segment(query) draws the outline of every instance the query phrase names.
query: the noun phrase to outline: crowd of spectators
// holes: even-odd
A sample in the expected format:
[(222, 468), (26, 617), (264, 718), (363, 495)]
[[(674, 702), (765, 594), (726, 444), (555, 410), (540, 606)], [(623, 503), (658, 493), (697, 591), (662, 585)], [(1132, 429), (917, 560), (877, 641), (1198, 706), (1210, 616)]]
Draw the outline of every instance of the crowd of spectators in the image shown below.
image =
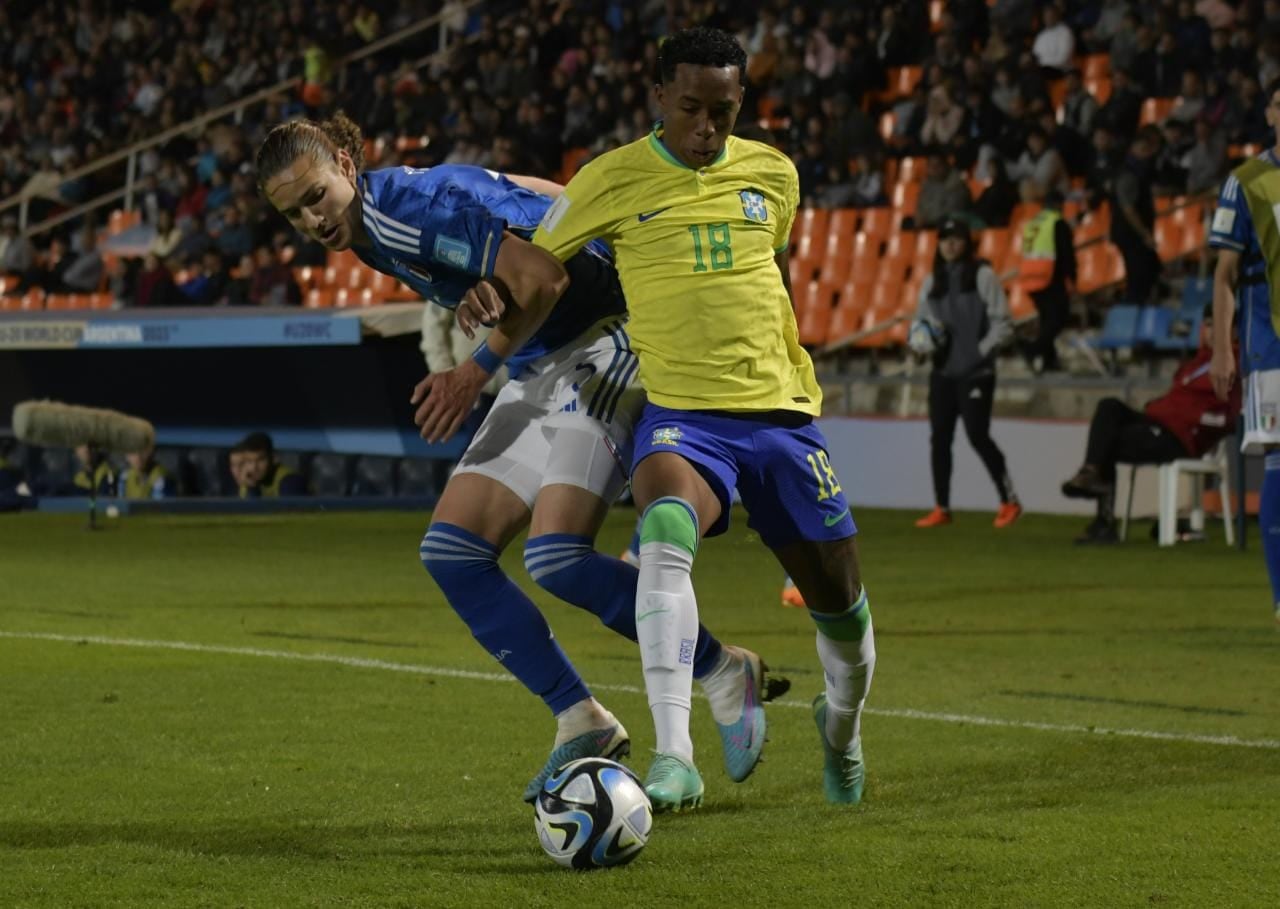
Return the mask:
[[(907, 155), (928, 157), (914, 224), (925, 228), (960, 210), (982, 225), (1004, 225), (1015, 203), (1056, 191), (1093, 203), (1110, 195), (1112, 177), (1130, 156), (1144, 98), (1178, 98), (1164, 124), (1141, 133), (1153, 152), (1141, 164), (1158, 192), (1211, 191), (1226, 172), (1229, 145), (1269, 141), (1262, 88), (1280, 73), (1280, 0), (996, 0), (948, 0), (933, 29), (927, 0), (881, 0), (837, 5), (815, 0), (539, 0), (483, 3), (470, 12), (455, 10), (459, 33), (444, 60), (418, 70), (422, 45), (391, 48), (338, 71), (332, 61), (442, 4), (297, 0), (285, 5), (210, 0), (140, 3), (91, 0), (63, 7), (20, 0), (0, 7), (0, 197), (26, 187), (45, 215), (94, 191), (58, 176), (118, 144), (146, 137), (195, 113), (293, 74), (305, 78), (303, 90), (248, 110), (242, 121), (179, 136), (139, 157), (137, 205), (152, 239), (145, 252), (104, 264), (97, 280), (130, 305), (295, 302), (301, 297), (283, 264), (323, 264), (323, 249), (301, 242), (258, 196), (252, 175), (251, 152), (269, 127), (289, 116), (345, 109), (379, 145), (379, 163), (466, 163), (554, 178), (567, 160), (601, 152), (644, 135), (655, 116), (651, 92), (658, 39), (669, 30), (700, 21), (738, 33), (750, 56), (743, 128), (789, 152), (797, 164), (805, 203), (831, 207), (884, 205), (889, 201), (885, 159)], [(91, 277), (92, 226), (37, 237), (35, 250), (5, 224), (0, 232), (0, 269), (21, 277), (21, 287), (71, 288)], [(1110, 97), (1093, 97), (1074, 63), (1087, 53), (1109, 55)], [(909, 64), (923, 73), (909, 93), (894, 96), (887, 74)], [(970, 174), (986, 182), (979, 197), (970, 191)], [(893, 116), (887, 140), (879, 127), (885, 112)]]

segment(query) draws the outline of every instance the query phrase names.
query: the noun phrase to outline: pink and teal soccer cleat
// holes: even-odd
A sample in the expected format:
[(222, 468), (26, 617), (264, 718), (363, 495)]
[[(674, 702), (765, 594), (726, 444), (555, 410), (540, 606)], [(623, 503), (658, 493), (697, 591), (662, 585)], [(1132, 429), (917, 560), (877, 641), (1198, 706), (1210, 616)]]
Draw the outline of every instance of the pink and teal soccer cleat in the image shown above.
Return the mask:
[(591, 757), (602, 757), (616, 761), (630, 754), (629, 737), (624, 727), (618, 722), (608, 727), (590, 731), (574, 738), (554, 748), (540, 772), (527, 785), (522, 798), (526, 803), (534, 803), (546, 780), (563, 765), (577, 759)]

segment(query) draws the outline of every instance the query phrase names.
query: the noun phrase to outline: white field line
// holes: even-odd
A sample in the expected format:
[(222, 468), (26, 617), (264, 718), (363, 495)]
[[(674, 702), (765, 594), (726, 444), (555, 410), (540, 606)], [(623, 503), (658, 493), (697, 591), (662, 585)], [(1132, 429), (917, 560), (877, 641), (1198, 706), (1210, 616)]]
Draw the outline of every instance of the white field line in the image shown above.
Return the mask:
[[(514, 678), (506, 673), (485, 672), (412, 664), (318, 652), (297, 652), (164, 640), (154, 640), (0, 630), (0, 638), (49, 641), (65, 643), (182, 651), (303, 662), (331, 664), (417, 675), (494, 682), (514, 682)], [(1049, 732), (1134, 738), (1221, 746), (1280, 750), (1280, 740), (1264, 739), (1244, 739), (1227, 735), (1220, 736), (1125, 728), (1112, 728), (1074, 724), (1058, 724), (929, 711), (867, 707), (864, 713), (875, 716), (921, 720), (954, 724), (1023, 729)], [(598, 690), (643, 695), (643, 688), (631, 685), (591, 683), (590, 687)], [(772, 706), (809, 709), (809, 704), (793, 700), (774, 701)]]

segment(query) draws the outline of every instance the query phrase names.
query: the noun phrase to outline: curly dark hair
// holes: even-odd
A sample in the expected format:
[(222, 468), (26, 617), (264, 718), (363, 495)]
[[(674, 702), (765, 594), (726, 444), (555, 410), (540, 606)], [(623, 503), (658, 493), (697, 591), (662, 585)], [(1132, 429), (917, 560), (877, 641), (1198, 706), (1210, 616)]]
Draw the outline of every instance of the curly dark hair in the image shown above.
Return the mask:
[(660, 45), (658, 55), (659, 80), (663, 84), (674, 82), (677, 66), (682, 63), (719, 68), (732, 66), (737, 67), (740, 84), (745, 84), (747, 56), (743, 48), (731, 33), (715, 28), (700, 26), (679, 31), (667, 37)]
[(305, 119), (292, 120), (274, 127), (263, 141), (255, 156), (255, 165), (259, 187), (265, 187), (266, 183), (302, 155), (309, 154), (319, 159), (336, 161), (339, 148), (345, 150), (354, 161), (357, 172), (364, 168), (364, 139), (359, 126), (339, 110), (328, 120), (317, 122)]

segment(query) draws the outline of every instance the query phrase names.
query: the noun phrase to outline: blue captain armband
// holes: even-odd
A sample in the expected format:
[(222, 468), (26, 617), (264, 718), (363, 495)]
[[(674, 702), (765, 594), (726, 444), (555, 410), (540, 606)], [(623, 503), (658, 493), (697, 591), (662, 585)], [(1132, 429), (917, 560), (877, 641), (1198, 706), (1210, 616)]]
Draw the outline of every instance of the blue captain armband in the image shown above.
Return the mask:
[(472, 358), (487, 374), (492, 375), (503, 365), (504, 359), (489, 348), (487, 341), (482, 341), (473, 352)]

